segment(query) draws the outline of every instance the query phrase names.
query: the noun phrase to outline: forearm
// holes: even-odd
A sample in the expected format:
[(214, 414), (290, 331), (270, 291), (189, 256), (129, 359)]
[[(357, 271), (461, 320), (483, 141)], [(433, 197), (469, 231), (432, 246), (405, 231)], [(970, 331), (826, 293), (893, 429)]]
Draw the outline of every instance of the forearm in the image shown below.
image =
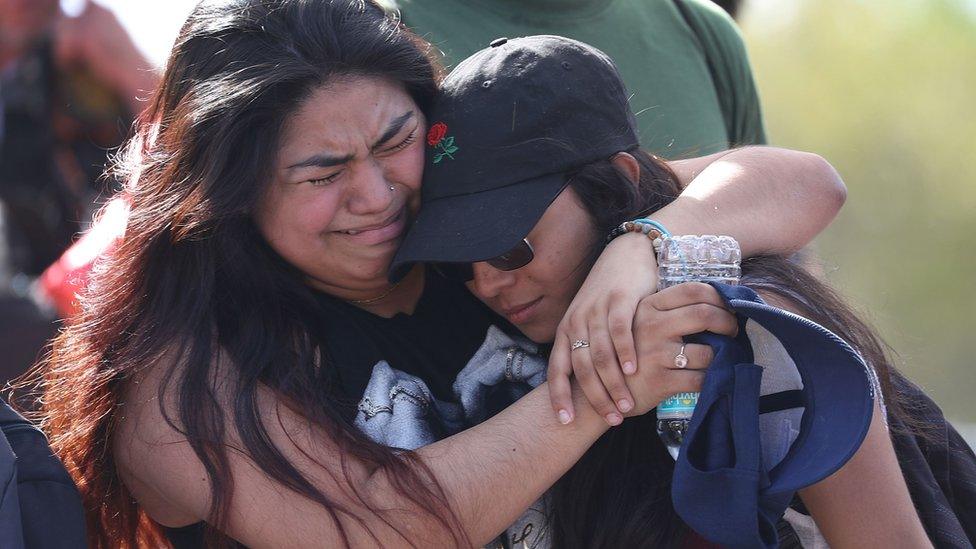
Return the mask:
[[(574, 399), (577, 405), (577, 419), (569, 425), (562, 425), (554, 418), (549, 405), (548, 384), (543, 384), (487, 421), (456, 435), (417, 450), (417, 454), (431, 470), (448, 498), (451, 507), (473, 544), (480, 546), (495, 538), (562, 476), (608, 428), (608, 424), (589, 407), (578, 390), (574, 388)], [(393, 489), (385, 472), (379, 472), (370, 479), (369, 491), (388, 492)]]
[(713, 161), (704, 165), (693, 160), (671, 163), (672, 167), (683, 181), (690, 181), (679, 198), (652, 215), (674, 234), (722, 234), (732, 236), (739, 241), (744, 256), (791, 253), (806, 245), (833, 220), (846, 199), (846, 189), (842, 180), (830, 164), (815, 154), (768, 147), (748, 147), (717, 155)]
[[(271, 443), (309, 484), (304, 490), (283, 484), (248, 454), (237, 424), (227, 423), (228, 493), (224, 494), (229, 505), (222, 531), (249, 547), (330, 547), (348, 544), (353, 547), (398, 547), (409, 543), (422, 547), (457, 546), (457, 540), (437, 517), (449, 518), (445, 509), (431, 508), (417, 484), (428, 478), (421, 470), (417, 476), (406, 476), (402, 467), (384, 466), (386, 459), (360, 459), (361, 452), (350, 452), (348, 446), (358, 441), (336, 442), (334, 433), (311, 424), (309, 419), (281, 401), (274, 390), (261, 386), (256, 401)], [(415, 453), (437, 480), (440, 487), (427, 486), (443, 496), (472, 544), (484, 545), (505, 529), (564, 474), (609, 427), (591, 410), (578, 390), (573, 396), (579, 410), (577, 421), (565, 426), (558, 423), (548, 409), (548, 384), (543, 384), (486, 422), (421, 449)], [(167, 392), (164, 406), (157, 404), (158, 387), (167, 371), (159, 366), (140, 376), (127, 393), (127, 412), (113, 448), (128, 489), (156, 521), (170, 527), (211, 519), (213, 495), (208, 472), (182, 431), (167, 419), (176, 416), (175, 396)], [(224, 410), (232, 409), (237, 387), (228, 382), (214, 387)], [(317, 489), (321, 498), (309, 495)]]

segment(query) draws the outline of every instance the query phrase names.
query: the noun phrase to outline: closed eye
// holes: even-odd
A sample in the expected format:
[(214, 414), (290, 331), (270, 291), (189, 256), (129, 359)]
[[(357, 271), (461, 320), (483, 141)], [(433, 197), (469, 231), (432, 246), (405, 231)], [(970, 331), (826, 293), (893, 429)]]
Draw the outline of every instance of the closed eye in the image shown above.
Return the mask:
[(313, 179), (307, 180), (310, 184), (317, 186), (324, 186), (335, 182), (338, 178), (343, 172), (341, 171), (323, 178)]
[(385, 153), (392, 153), (397, 152), (404, 149), (410, 145), (415, 142), (417, 134), (417, 128), (415, 128), (405, 139), (398, 144), (380, 152)]

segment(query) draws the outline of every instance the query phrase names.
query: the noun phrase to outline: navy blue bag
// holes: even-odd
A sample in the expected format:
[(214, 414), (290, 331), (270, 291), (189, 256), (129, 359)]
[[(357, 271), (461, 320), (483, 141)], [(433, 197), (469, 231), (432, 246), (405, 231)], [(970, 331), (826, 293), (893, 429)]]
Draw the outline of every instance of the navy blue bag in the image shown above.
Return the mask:
[(87, 548), (85, 518), (81, 499), (76, 487), (63, 465), (53, 453), (44, 434), (5, 402), (0, 398), (0, 475), (0, 548), (8, 549)]
[[(765, 304), (750, 288), (712, 284), (737, 316), (741, 327), (736, 339), (702, 333), (687, 340), (711, 345), (716, 352), (675, 468), (672, 495), (676, 510), (695, 531), (714, 542), (736, 548), (770, 548), (778, 546), (776, 523), (797, 490), (828, 476), (846, 462), (860, 445), (870, 421), (873, 397), (865, 363), (853, 349), (826, 329), (809, 320)], [(916, 509), (931, 540), (938, 547), (972, 547), (976, 537), (976, 455), (928, 396), (896, 371), (890, 378), (906, 418), (925, 432), (915, 432), (896, 416), (889, 416), (892, 441)], [(756, 365), (744, 325), (747, 318), (768, 329), (785, 347), (804, 381), (804, 390), (759, 397), (759, 384), (763, 370)], [(762, 462), (758, 417), (775, 396), (776, 408), (804, 408), (801, 433), (781, 463), (772, 466)]]
[[(708, 540), (732, 548), (753, 549), (779, 547), (777, 524), (797, 490), (816, 483), (839, 469), (856, 451), (865, 437), (871, 420), (875, 397), (868, 367), (849, 345), (825, 328), (798, 315), (767, 305), (748, 287), (712, 284), (736, 315), (741, 326), (737, 338), (704, 333), (687, 340), (711, 345), (716, 353), (704, 379), (701, 393), (675, 466), (671, 495), (675, 509), (691, 528)], [(803, 408), (799, 434), (782, 460), (776, 464), (763, 463), (759, 419), (761, 405), (760, 386), (764, 368), (754, 363), (754, 353), (745, 328), (746, 319), (757, 322), (783, 344), (802, 379), (803, 389), (774, 394), (783, 408)]]

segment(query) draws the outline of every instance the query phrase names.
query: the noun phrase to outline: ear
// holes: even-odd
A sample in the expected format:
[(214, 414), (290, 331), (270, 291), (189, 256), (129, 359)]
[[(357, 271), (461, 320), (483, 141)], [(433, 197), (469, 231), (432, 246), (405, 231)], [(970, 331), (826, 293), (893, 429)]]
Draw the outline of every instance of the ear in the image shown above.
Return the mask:
[(635, 185), (639, 182), (640, 174), (640, 165), (633, 156), (626, 152), (620, 152), (611, 157), (611, 162), (614, 167), (632, 183)]

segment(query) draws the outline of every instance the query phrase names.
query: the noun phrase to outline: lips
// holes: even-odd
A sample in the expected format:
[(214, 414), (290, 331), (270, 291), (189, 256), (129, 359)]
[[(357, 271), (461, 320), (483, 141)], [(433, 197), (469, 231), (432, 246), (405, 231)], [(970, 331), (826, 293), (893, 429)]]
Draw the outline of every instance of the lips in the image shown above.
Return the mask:
[(539, 303), (541, 302), (542, 298), (541, 296), (533, 301), (509, 308), (503, 308), (501, 311), (504, 316), (512, 323), (517, 325), (525, 322), (530, 319), (535, 312)]
[(335, 231), (338, 234), (354, 243), (361, 245), (373, 245), (388, 242), (396, 239), (403, 234), (406, 224), (406, 209), (404, 206), (398, 213), (379, 224), (360, 228)]

